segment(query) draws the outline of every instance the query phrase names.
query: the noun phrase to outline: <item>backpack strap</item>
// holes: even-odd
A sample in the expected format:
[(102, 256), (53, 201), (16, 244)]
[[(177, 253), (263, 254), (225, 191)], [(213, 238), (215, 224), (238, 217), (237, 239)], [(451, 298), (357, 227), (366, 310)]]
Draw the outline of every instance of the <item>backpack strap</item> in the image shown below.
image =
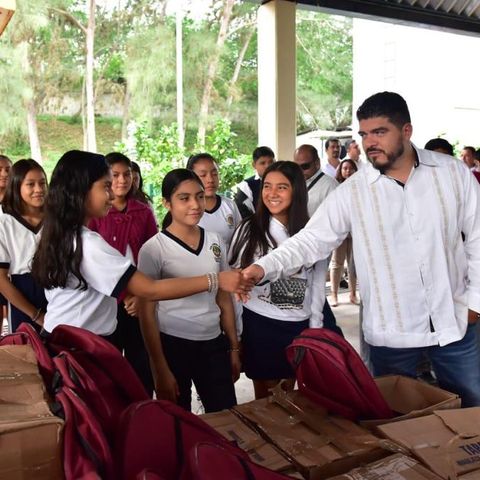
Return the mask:
[(325, 175), (324, 172), (320, 172), (320, 174), (311, 182), (307, 188), (307, 191), (310, 191), (317, 182)]

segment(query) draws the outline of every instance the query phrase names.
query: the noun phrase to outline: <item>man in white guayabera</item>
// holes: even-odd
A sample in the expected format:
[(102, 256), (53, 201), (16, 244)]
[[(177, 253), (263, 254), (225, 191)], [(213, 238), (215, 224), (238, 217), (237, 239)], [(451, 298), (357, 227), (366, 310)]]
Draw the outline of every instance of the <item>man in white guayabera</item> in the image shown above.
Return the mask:
[(259, 281), (264, 277), (272, 281), (283, 275), (290, 275), (303, 266), (309, 266), (326, 257), (351, 233), (356, 267), (364, 309), (363, 334), (371, 349), (371, 359), (375, 375), (396, 373), (415, 377), (417, 362), (424, 353), (428, 356), (441, 387), (460, 394), (463, 406), (480, 406), (480, 358), (475, 329), (480, 310), (480, 188), (474, 176), (466, 174), (467, 166), (447, 155), (420, 149), (411, 143), (412, 129), (408, 107), (404, 99), (396, 93), (382, 92), (369, 97), (357, 110), (363, 148), (369, 160), (367, 165), (336, 188), (320, 206), (304, 229), (246, 269), (244, 275)]

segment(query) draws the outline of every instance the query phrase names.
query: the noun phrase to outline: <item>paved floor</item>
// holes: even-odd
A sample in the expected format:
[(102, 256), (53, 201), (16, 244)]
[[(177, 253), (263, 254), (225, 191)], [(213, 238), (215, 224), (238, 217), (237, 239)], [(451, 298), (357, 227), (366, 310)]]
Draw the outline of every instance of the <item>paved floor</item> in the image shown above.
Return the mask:
[[(358, 352), (359, 346), (359, 329), (358, 322), (359, 306), (353, 305), (349, 302), (349, 294), (347, 290), (339, 293), (339, 302), (338, 306), (332, 309), (336, 317), (338, 323), (342, 329), (346, 338), (354, 347)], [(253, 387), (250, 381), (243, 373), (235, 385), (237, 400), (239, 404), (248, 402), (254, 399)], [(196, 413), (203, 413), (201, 405), (196, 399), (196, 394), (194, 391), (192, 405), (192, 411)]]

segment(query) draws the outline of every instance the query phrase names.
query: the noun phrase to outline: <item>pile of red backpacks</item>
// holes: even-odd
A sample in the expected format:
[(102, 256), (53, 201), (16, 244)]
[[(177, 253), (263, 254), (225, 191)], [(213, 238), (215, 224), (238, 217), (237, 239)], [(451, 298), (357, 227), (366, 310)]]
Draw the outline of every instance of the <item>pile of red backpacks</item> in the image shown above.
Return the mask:
[[(51, 406), (53, 413), (64, 419), (63, 463), (66, 480), (114, 479), (119, 480), (152, 479), (180, 480), (247, 479), (277, 480), (290, 478), (253, 463), (245, 452), (218, 433), (201, 419), (170, 402), (150, 399), (130, 365), (115, 347), (102, 338), (83, 329), (67, 326), (58, 326), (45, 341), (29, 324), (22, 324), (18, 331), (2, 338), (0, 345), (30, 344), (36, 354), (40, 372), (53, 402)], [(364, 365), (350, 344), (334, 333), (323, 329), (307, 329), (287, 349), (287, 356), (296, 370), (299, 390), (316, 403), (325, 406), (329, 411), (354, 420), (361, 418), (387, 418), (393, 415)]]

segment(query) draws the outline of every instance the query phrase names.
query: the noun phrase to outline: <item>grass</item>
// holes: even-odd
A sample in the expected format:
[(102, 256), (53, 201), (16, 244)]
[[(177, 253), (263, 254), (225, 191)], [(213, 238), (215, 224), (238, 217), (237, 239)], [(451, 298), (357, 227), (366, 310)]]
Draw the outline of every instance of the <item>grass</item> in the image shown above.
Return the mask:
[[(83, 130), (80, 116), (60, 116), (40, 115), (37, 120), (42, 153), (44, 160), (43, 165), (49, 177), (56, 163), (63, 153), (72, 149), (83, 149)], [(121, 140), (121, 132), (122, 122), (120, 118), (108, 117), (96, 117), (96, 134), (98, 151), (105, 154), (113, 150), (115, 143)], [(234, 141), (236, 147), (240, 153), (250, 154), (257, 145), (257, 133), (248, 126), (233, 123), (231, 128), (236, 134)], [(2, 150), (14, 161), (30, 156), (29, 144), (25, 139), (16, 136), (6, 140)], [(186, 134), (186, 144), (192, 145), (197, 131), (188, 130)]]

